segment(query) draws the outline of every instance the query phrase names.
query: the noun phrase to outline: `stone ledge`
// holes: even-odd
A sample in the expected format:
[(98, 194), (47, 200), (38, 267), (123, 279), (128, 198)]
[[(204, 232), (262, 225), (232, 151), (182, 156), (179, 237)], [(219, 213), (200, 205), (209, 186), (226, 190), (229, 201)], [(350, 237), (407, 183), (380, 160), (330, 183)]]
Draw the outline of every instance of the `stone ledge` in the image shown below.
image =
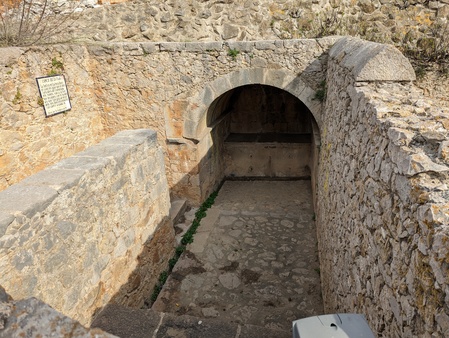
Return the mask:
[(31, 186), (16, 184), (8, 188), (0, 193), (0, 211), (7, 212), (13, 215), (19, 213), (30, 218), (37, 213), (42, 211), (58, 196), (58, 192), (52, 188), (44, 186)]
[(99, 338), (110, 338), (117, 337), (98, 329), (88, 329), (84, 327), (78, 322), (62, 314), (43, 302), (35, 298), (31, 298), (14, 302), (0, 285), (0, 337), (23, 337), (32, 335), (34, 337), (61, 337), (82, 338), (94, 337)]
[(414, 81), (416, 78), (413, 68), (408, 59), (397, 49), (390, 45), (383, 44), (366, 41), (358, 38), (348, 37), (343, 37), (335, 43), (329, 52), (329, 56), (342, 66), (350, 71), (356, 82), (367, 81), (365, 82), (376, 81)]
[(96, 56), (108, 55), (119, 52), (124, 52), (128, 54), (132, 54), (139, 50), (147, 54), (162, 52), (179, 52), (183, 51), (196, 53), (197, 52), (221, 51), (229, 48), (238, 50), (242, 52), (250, 52), (255, 49), (260, 51), (283, 49), (303, 48), (305, 44), (318, 44), (326, 49), (341, 37), (332, 36), (315, 39), (300, 39), (278, 40), (265, 40), (243, 41), (216, 41), (194, 42), (169, 42), (165, 41), (157, 42), (115, 42), (96, 44), (87, 44), (87, 49)]
[(108, 304), (101, 312), (94, 321), (92, 326), (122, 337), (142, 338), (151, 337), (161, 338), (170, 336), (196, 338), (222, 337), (237, 338), (282, 338), (292, 337), (289, 332), (270, 329), (247, 324), (243, 325), (227, 321), (211, 318), (202, 318), (185, 315), (178, 316), (174, 314), (158, 312), (151, 309), (146, 310), (142, 309), (124, 307), (116, 304)]

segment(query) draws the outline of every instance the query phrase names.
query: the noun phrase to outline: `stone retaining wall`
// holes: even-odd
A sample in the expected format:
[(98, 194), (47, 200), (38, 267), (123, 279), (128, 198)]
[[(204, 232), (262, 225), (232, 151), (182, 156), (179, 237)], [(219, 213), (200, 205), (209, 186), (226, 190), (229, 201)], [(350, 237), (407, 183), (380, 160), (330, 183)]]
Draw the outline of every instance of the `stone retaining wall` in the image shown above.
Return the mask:
[(317, 217), (323, 296), (327, 312), (359, 312), (365, 314), (374, 332), (383, 337), (447, 337), (449, 333), (449, 225), (448, 184), (449, 162), (448, 157), (449, 109), (424, 97), (421, 91), (410, 82), (414, 76), (405, 60), (392, 50), (380, 52), (381, 46), (352, 39), (342, 39), (330, 51), (327, 79), (327, 97), (321, 132), (322, 137), (318, 173), (318, 198)]
[(95, 312), (111, 301), (138, 307), (144, 304), (145, 296), (149, 297), (159, 274), (166, 268), (174, 249), (174, 231), (168, 216), (170, 203), (162, 150), (157, 144), (156, 133), (148, 130), (122, 131), (121, 132), (86, 150), (62, 161), (0, 192), (0, 284), (16, 299), (37, 297), (59, 311), (88, 326)]
[[(336, 38), (326, 38), (317, 40), (261, 41), (254, 42), (162, 43), (110, 43), (81, 46), (75, 45), (58, 45), (23, 49), (17, 48), (0, 49), (0, 77), (4, 80), (0, 84), (0, 190), (44, 168), (122, 130), (142, 128), (150, 128), (158, 132), (158, 139), (166, 154), (167, 177), (172, 193), (186, 197), (197, 204), (213, 190), (213, 184), (222, 177), (204, 178), (211, 181), (208, 188), (201, 191), (197, 184), (201, 178), (197, 168), (211, 147), (207, 138), (207, 114), (212, 102), (226, 92), (248, 84), (266, 84), (289, 91), (309, 105), (316, 119), (321, 108), (320, 102), (313, 100), (315, 93), (324, 77), (327, 51)], [(52, 71), (64, 74), (72, 104), (72, 111), (45, 119), (43, 109), (39, 104), (39, 94), (35, 79)], [(231, 49), (239, 52), (235, 57), (228, 54)], [(62, 69), (53, 65), (62, 65)]]
[[(152, 238), (171, 238), (169, 227), (163, 218), (168, 207), (168, 193), (162, 168), (165, 159), (168, 181), (172, 192), (198, 202), (208, 195), (224, 173), (221, 155), (225, 130), (210, 125), (211, 109), (227, 93), (237, 87), (252, 84), (270, 85), (289, 92), (306, 104), (315, 119), (311, 171), (315, 191), (324, 300), (329, 312), (365, 312), (374, 331), (385, 337), (447, 335), (449, 330), (448, 231), (448, 112), (439, 102), (428, 99), (411, 82), (415, 77), (409, 62), (393, 47), (348, 38), (334, 39), (242, 42), (176, 43), (122, 43), (81, 46), (71, 45), (2, 50), (0, 74), (4, 79), (1, 89), (0, 186), (5, 187), (36, 171), (123, 129), (152, 128), (158, 133), (161, 149), (156, 150), (156, 135), (149, 137), (157, 160), (143, 170), (162, 186), (151, 189), (143, 184), (128, 184), (118, 173), (130, 173), (145, 157), (137, 156), (127, 142), (117, 149), (109, 140), (5, 190), (1, 207), (18, 206), (18, 215), (0, 211), (0, 219), (6, 232), (0, 242), (4, 248), (0, 269), (24, 293), (19, 295), (4, 285), (16, 299), (32, 294), (42, 298), (44, 288), (50, 299), (43, 299), (60, 310), (87, 324), (94, 310), (111, 300), (135, 302), (138, 297), (132, 290), (149, 283), (127, 269), (139, 253), (126, 249), (132, 238), (144, 242), (154, 232), (146, 229), (140, 237), (129, 228), (117, 232), (114, 224), (162, 224)], [(37, 101), (37, 88), (33, 79), (53, 68), (53, 58), (62, 62), (74, 108), (70, 112), (46, 119)], [(110, 147), (119, 152), (114, 161), (100, 156), (91, 163), (90, 156)], [(327, 98), (324, 105), (315, 97), (327, 72)], [(151, 257), (160, 262), (164, 260), (148, 248), (143, 264)], [(153, 202), (140, 202), (145, 191), (154, 203), (154, 213), (143, 214), (152, 208)], [(67, 169), (80, 164), (89, 172), (71, 170), (67, 184)], [(46, 174), (57, 171), (59, 176), (51, 185)], [(128, 176), (131, 182), (146, 180), (135, 173)], [(54, 281), (53, 269), (64, 279)], [(95, 252), (93, 256), (77, 256), (81, 252)], [(159, 241), (161, 248), (171, 248), (171, 244)], [(104, 204), (108, 199), (107, 212), (97, 207)], [(123, 142), (126, 133), (112, 139)], [(68, 253), (77, 257), (66, 264)], [(107, 261), (117, 264), (108, 271)], [(33, 271), (35, 262), (41, 264), (39, 270)], [(117, 210), (128, 210), (126, 215), (119, 215)], [(58, 231), (48, 231), (54, 223)], [(118, 195), (116, 187), (127, 192)], [(102, 223), (104, 216), (113, 223)], [(12, 204), (10, 194), (17, 196)]]
[(15, 337), (24, 337), (32, 335), (34, 337), (67, 337), (68, 332), (71, 338), (86, 338), (90, 337), (101, 338), (116, 338), (116, 336), (103, 331), (97, 328), (89, 329), (85, 328), (78, 322), (56, 311), (48, 305), (37, 299), (33, 298), (22, 300), (13, 300), (4, 290), (0, 285), (0, 337), (4, 338)]
[[(436, 19), (445, 19), (449, 14), (449, 0), (436, 1), (420, 0), (318, 0), (310, 1), (286, 0), (275, 2), (267, 0), (245, 1), (247, 0), (221, 1), (178, 0), (170, 1), (148, 0), (146, 1), (129, 1), (116, 5), (84, 10), (73, 24), (58, 38), (64, 41), (77, 40), (94, 41), (203, 41), (238, 40), (259, 40), (309, 38), (331, 34), (354, 35), (381, 42), (416, 44)], [(85, 6), (94, 6), (96, 0), (87, 0)], [(105, 4), (109, 1), (97, 1)]]

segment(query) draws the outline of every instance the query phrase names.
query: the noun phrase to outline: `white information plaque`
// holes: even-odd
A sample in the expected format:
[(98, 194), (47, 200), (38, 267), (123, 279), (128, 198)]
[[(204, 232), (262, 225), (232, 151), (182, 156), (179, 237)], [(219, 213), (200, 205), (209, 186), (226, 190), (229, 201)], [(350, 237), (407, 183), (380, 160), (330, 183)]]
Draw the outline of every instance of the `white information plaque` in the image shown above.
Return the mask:
[(43, 100), (43, 104), (46, 117), (52, 116), (69, 110), (72, 108), (64, 76), (62, 75), (51, 75), (53, 76), (48, 76), (36, 78), (37, 83), (39, 90), (40, 95)]

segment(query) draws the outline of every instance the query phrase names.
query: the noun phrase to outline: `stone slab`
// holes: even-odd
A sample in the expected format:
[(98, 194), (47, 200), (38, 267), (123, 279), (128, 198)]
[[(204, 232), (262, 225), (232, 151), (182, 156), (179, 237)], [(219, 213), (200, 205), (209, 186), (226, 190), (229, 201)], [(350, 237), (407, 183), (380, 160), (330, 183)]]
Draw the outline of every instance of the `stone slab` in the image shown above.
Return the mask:
[(16, 184), (8, 188), (0, 193), (0, 211), (7, 212), (13, 212), (11, 213), (19, 212), (26, 216), (31, 217), (37, 213), (42, 211), (58, 196), (58, 192), (56, 190), (49, 187), (39, 186), (29, 186), (20, 184)]
[(285, 331), (270, 329), (263, 327), (252, 325), (245, 325), (241, 327), (241, 329), (239, 337), (244, 338), (290, 338), (292, 337), (292, 333), (288, 331)]
[(161, 42), (160, 45), (160, 51), (170, 51), (168, 52), (175, 51), (181, 51), (186, 49), (186, 43), (178, 42)]
[(157, 332), (156, 338), (176, 337), (191, 338), (209, 338), (213, 337), (228, 338), (235, 338), (237, 333), (238, 325), (230, 322), (210, 319), (204, 319), (188, 316), (178, 316), (171, 314), (165, 314), (162, 323)]
[(53, 169), (61, 169), (76, 170), (91, 171), (100, 170), (106, 167), (111, 161), (110, 159), (104, 158), (88, 157), (84, 157), (80, 156), (73, 156), (63, 160), (48, 168)]
[(194, 253), (200, 253), (204, 251), (204, 248), (206, 244), (209, 237), (209, 232), (201, 232), (195, 234), (195, 238), (194, 242), (189, 244), (187, 248), (190, 251)]
[(154, 311), (127, 307), (116, 304), (108, 304), (95, 318), (91, 326), (93, 328), (99, 328), (105, 331), (120, 337), (135, 338), (141, 338), (152, 337), (154, 331), (158, 328), (162, 314)]
[(169, 212), (169, 216), (173, 223), (174, 224), (178, 223), (177, 222), (184, 213), (186, 209), (187, 205), (186, 200), (182, 199), (178, 199), (171, 202), (170, 210)]
[(276, 44), (274, 43), (277, 41), (273, 40), (270, 41), (268, 40), (264, 41), (256, 41), (255, 46), (256, 49), (261, 50), (276, 50), (277, 48)]
[(68, 337), (67, 333), (70, 333), (70, 338), (86, 338), (90, 337), (103, 338), (112, 338), (117, 336), (115, 336), (97, 329), (88, 329), (84, 327), (78, 322), (58, 312), (46, 304), (34, 298), (10, 302), (11, 307), (4, 324), (5, 328), (0, 328), (0, 338), (21, 337)]
[(123, 161), (126, 156), (130, 153), (129, 149), (133, 148), (133, 145), (127, 144), (118, 144), (104, 143), (100, 143), (91, 147), (90, 147), (84, 151), (76, 154), (74, 157), (92, 157), (109, 158), (113, 158), (119, 162)]
[(146, 43), (141, 43), (141, 47), (145, 54), (146, 53), (148, 54), (152, 53), (159, 52), (159, 45), (158, 43), (150, 42), (144, 42)]
[(198, 227), (197, 232), (198, 233), (206, 232), (210, 232), (213, 228), (220, 215), (221, 211), (220, 209), (213, 207), (212, 207), (206, 211), (206, 217), (201, 220), (201, 226)]
[(46, 186), (54, 189), (59, 192), (65, 189), (71, 188), (77, 184), (80, 180), (84, 174), (84, 170), (76, 170), (54, 169), (47, 169), (39, 172), (21, 181), (21, 184), (29, 186)]
[[(119, 132), (109, 139), (127, 138), (131, 140), (149, 140), (156, 141), (157, 139), (157, 134), (155, 131), (147, 129), (137, 129), (133, 130), (124, 130)], [(122, 142), (127, 142), (124, 140), (119, 140)], [(130, 143), (133, 144), (135, 143)], [(136, 143), (139, 144), (141, 143)]]

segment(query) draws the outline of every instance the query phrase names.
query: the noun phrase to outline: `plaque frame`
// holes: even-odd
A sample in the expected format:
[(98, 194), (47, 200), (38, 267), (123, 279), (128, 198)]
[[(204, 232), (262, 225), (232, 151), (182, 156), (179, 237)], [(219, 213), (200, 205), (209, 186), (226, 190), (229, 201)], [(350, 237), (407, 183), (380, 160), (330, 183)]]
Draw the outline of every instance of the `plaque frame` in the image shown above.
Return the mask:
[[(72, 105), (70, 100), (70, 96), (68, 90), (65, 78), (66, 77), (62, 74), (54, 74), (56, 75), (51, 75), (38, 77), (37, 76), (36, 81), (38, 88), (40, 97), (43, 101), (43, 105), (45, 116), (46, 118), (60, 114), (68, 111), (72, 109)], [(41, 84), (40, 81), (41, 81), (48, 78), (59, 78), (62, 82), (64, 86), (65, 90), (66, 97), (65, 97), (63, 102), (66, 106), (66, 107), (62, 109), (58, 109), (55, 111), (49, 111), (48, 106), (47, 107), (45, 103), (45, 99), (43, 96), (43, 92), (45, 92), (43, 84), (43, 81)]]

